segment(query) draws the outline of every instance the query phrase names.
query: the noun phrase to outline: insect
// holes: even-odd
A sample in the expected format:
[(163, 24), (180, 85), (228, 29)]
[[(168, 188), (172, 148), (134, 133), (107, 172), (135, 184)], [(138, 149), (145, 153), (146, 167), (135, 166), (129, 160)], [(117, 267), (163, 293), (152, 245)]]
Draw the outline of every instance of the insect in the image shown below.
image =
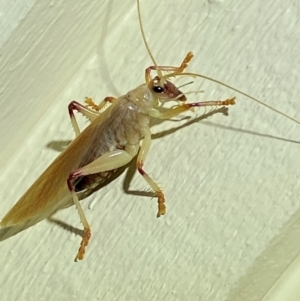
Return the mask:
[[(197, 107), (214, 106), (228, 106), (236, 104), (234, 97), (221, 101), (214, 101), (187, 103), (186, 95), (170, 81), (175, 77), (183, 76), (190, 77), (200, 77), (214, 81), (238, 92), (293, 120), (293, 119), (252, 97), (236, 89), (210, 78), (197, 74), (184, 71), (194, 55), (190, 51), (178, 67), (166, 66), (159, 66), (156, 62), (149, 49), (142, 26), (139, 4), (137, 0), (142, 35), (149, 54), (153, 62), (153, 66), (148, 67), (145, 72), (145, 84), (141, 85), (118, 98), (109, 97), (98, 105), (88, 99), (88, 108), (76, 102), (72, 102), (69, 106), (71, 120), (77, 137), (68, 148), (54, 161), (4, 217), (1, 222), (1, 227), (8, 227), (24, 223), (35, 223), (50, 216), (58, 210), (67, 206), (73, 202), (78, 210), (81, 222), (84, 228), (84, 234), (75, 260), (80, 260), (84, 257), (85, 251), (91, 236), (91, 229), (80, 204), (78, 194), (82, 190), (91, 190), (94, 186), (112, 177), (117, 171), (136, 157), (136, 163), (138, 171), (154, 191), (158, 201), (158, 217), (166, 213), (165, 197), (162, 191), (155, 181), (148, 175), (144, 168), (144, 164), (151, 141), (151, 134), (149, 124), (151, 118), (170, 119), (184, 112)], [(74, 111), (78, 111), (88, 118), (92, 123), (81, 133), (75, 118)], [(164, 109), (163, 105), (170, 101), (175, 101), (176, 105), (168, 109)], [(153, 72), (158, 74), (152, 77)]]

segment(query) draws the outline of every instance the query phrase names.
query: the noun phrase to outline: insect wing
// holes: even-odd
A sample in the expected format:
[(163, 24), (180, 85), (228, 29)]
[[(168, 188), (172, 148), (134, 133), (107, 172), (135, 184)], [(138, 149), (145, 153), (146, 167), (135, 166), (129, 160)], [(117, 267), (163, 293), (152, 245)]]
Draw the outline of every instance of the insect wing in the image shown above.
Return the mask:
[(67, 179), (71, 171), (76, 169), (88, 151), (88, 148), (90, 144), (90, 138), (97, 127), (101, 126), (103, 119), (107, 118), (110, 115), (103, 113), (80, 134), (69, 146), (66, 150), (57, 157), (54, 161), (31, 186), (19, 200), (4, 217), (1, 222), (1, 227), (9, 227), (24, 222), (35, 217), (37, 222), (49, 216), (59, 209), (72, 204), (71, 196), (67, 186)]

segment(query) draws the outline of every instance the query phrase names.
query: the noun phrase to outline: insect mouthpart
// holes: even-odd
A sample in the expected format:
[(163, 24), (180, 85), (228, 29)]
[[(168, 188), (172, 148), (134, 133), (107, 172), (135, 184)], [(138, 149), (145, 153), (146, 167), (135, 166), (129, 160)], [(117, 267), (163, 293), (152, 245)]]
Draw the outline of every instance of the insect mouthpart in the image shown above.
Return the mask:
[(154, 93), (159, 94), (159, 98), (161, 102), (169, 101), (171, 99), (177, 100), (183, 102), (187, 100), (186, 96), (171, 82), (167, 80), (163, 80), (163, 85), (161, 84), (161, 80), (157, 75), (152, 81), (152, 85), (151, 89)]

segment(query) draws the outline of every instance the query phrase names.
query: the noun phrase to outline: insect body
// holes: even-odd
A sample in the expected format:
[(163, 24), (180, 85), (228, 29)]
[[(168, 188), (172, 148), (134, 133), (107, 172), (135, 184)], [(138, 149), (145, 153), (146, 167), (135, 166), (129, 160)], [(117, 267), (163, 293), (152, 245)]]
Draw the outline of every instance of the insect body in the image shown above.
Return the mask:
[[(107, 98), (98, 106), (93, 107), (99, 109), (108, 101), (112, 103), (105, 111), (101, 113), (88, 109), (76, 102), (72, 102), (69, 106), (70, 115), (77, 137), (71, 144), (48, 168), (0, 222), (2, 227), (7, 227), (22, 223), (32, 219), (40, 220), (51, 215), (60, 208), (68, 206), (73, 201), (79, 213), (81, 221), (84, 226), (84, 236), (76, 259), (82, 259), (91, 234), (91, 230), (78, 199), (76, 189), (82, 181), (96, 184), (112, 175), (114, 171), (130, 162), (137, 155), (137, 169), (154, 191), (158, 199), (158, 217), (165, 214), (166, 209), (164, 195), (160, 188), (144, 170), (143, 164), (151, 144), (151, 134), (149, 126), (150, 118), (169, 119), (191, 108), (201, 106), (225, 106), (234, 104), (234, 98), (223, 101), (215, 101), (191, 103), (185, 103), (186, 97), (176, 86), (162, 76), (157, 76), (152, 79), (150, 75), (152, 69), (158, 69), (155, 67), (151, 67), (146, 70), (146, 84), (140, 86), (117, 99)], [(90, 119), (91, 123), (81, 134), (72, 110), (77, 110)], [(167, 67), (168, 71), (172, 71), (173, 76), (181, 74), (192, 57), (190, 52), (179, 67)], [(172, 100), (180, 102), (177, 106), (162, 112), (161, 107), (163, 103)], [(159, 67), (160, 71), (166, 69), (166, 67)], [(31, 200), (35, 200), (34, 207)], [(87, 188), (87, 183), (83, 188)]]
[[(9, 227), (30, 222), (34, 223), (50, 216), (58, 210), (74, 203), (77, 209), (84, 228), (84, 234), (75, 260), (82, 260), (91, 236), (91, 229), (79, 202), (78, 191), (85, 189), (91, 189), (99, 183), (111, 177), (114, 173), (136, 157), (136, 165), (139, 172), (153, 190), (158, 201), (158, 217), (166, 213), (165, 197), (161, 189), (156, 183), (146, 172), (144, 168), (144, 162), (151, 144), (151, 133), (149, 124), (151, 118), (169, 119), (193, 108), (205, 106), (227, 106), (235, 104), (235, 97), (220, 101), (214, 101), (187, 103), (186, 95), (179, 90), (170, 80), (175, 76), (187, 76), (209, 78), (197, 74), (184, 72), (193, 55), (190, 51), (179, 67), (163, 66), (157, 65), (147, 45), (141, 22), (139, 4), (137, 0), (142, 34), (146, 46), (154, 64), (145, 70), (145, 83), (130, 91), (126, 94), (118, 98), (108, 97), (97, 107), (90, 99), (88, 104), (94, 109), (88, 108), (76, 102), (71, 102), (69, 109), (72, 123), (77, 137), (63, 153), (54, 161), (4, 217), (1, 222), (1, 227)], [(74, 115), (74, 110), (79, 111), (92, 122), (81, 134)], [(163, 108), (164, 102), (175, 101), (176, 105), (168, 109)], [(251, 98), (265, 105), (256, 99), (229, 86), (224, 85)], [(151, 71), (156, 71), (157, 75), (151, 78)], [(106, 109), (106, 102), (110, 104)]]

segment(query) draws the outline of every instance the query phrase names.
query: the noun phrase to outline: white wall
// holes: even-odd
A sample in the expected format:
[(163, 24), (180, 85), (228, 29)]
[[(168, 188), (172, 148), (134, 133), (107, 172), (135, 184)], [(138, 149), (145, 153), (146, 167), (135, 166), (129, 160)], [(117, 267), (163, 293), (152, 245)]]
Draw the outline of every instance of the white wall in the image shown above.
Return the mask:
[(0, 30), (0, 43), (1, 47), (9, 38), (12, 33), (26, 16), (27, 14), (32, 8), (36, 2), (36, 0), (28, 0), (20, 1), (14, 5), (12, 5), (10, 1), (4, 0), (0, 0), (1, 27)]
[[(186, 87), (186, 91), (201, 88), (205, 93), (190, 96), (190, 101), (221, 99), (237, 95), (237, 106), (230, 108), (228, 117), (218, 114), (205, 121), (197, 122), (174, 133), (154, 140), (144, 168), (163, 186), (167, 200), (167, 215), (156, 220), (156, 200), (124, 193), (122, 186), (125, 175), (82, 203), (94, 233), (84, 261), (76, 264), (72, 262), (81, 238), (72, 232), (46, 221), (1, 242), (0, 294), (10, 300), (98, 300), (261, 300), (299, 251), (297, 240), (299, 222), (299, 173), (298, 138), (299, 126), (235, 93), (207, 82), (195, 81), (194, 85)], [(78, 4), (66, 1), (52, 1), (50, 6), (38, 0), (2, 46), (0, 62), (1, 102), (0, 211), (3, 216), (51, 161), (58, 155), (46, 145), (74, 138), (67, 111), (67, 105), (73, 98), (82, 101), (86, 95), (99, 100), (108, 95), (118, 96), (142, 83), (144, 79), (144, 69), (151, 64), (141, 40), (134, 1), (82, 1)], [(299, 34), (297, 1), (215, 1), (177, 0), (153, 1), (143, 0), (142, 7), (144, 24), (151, 49), (159, 64), (178, 65), (190, 49), (196, 54), (188, 70), (217, 78), (257, 97), (299, 119)], [(57, 213), (56, 218), (74, 227), (81, 228), (77, 212), (72, 207)], [(147, 184), (136, 174), (131, 186), (133, 190), (148, 190)], [(179, 125), (173, 122), (167, 122), (152, 128), (155, 133)]]

